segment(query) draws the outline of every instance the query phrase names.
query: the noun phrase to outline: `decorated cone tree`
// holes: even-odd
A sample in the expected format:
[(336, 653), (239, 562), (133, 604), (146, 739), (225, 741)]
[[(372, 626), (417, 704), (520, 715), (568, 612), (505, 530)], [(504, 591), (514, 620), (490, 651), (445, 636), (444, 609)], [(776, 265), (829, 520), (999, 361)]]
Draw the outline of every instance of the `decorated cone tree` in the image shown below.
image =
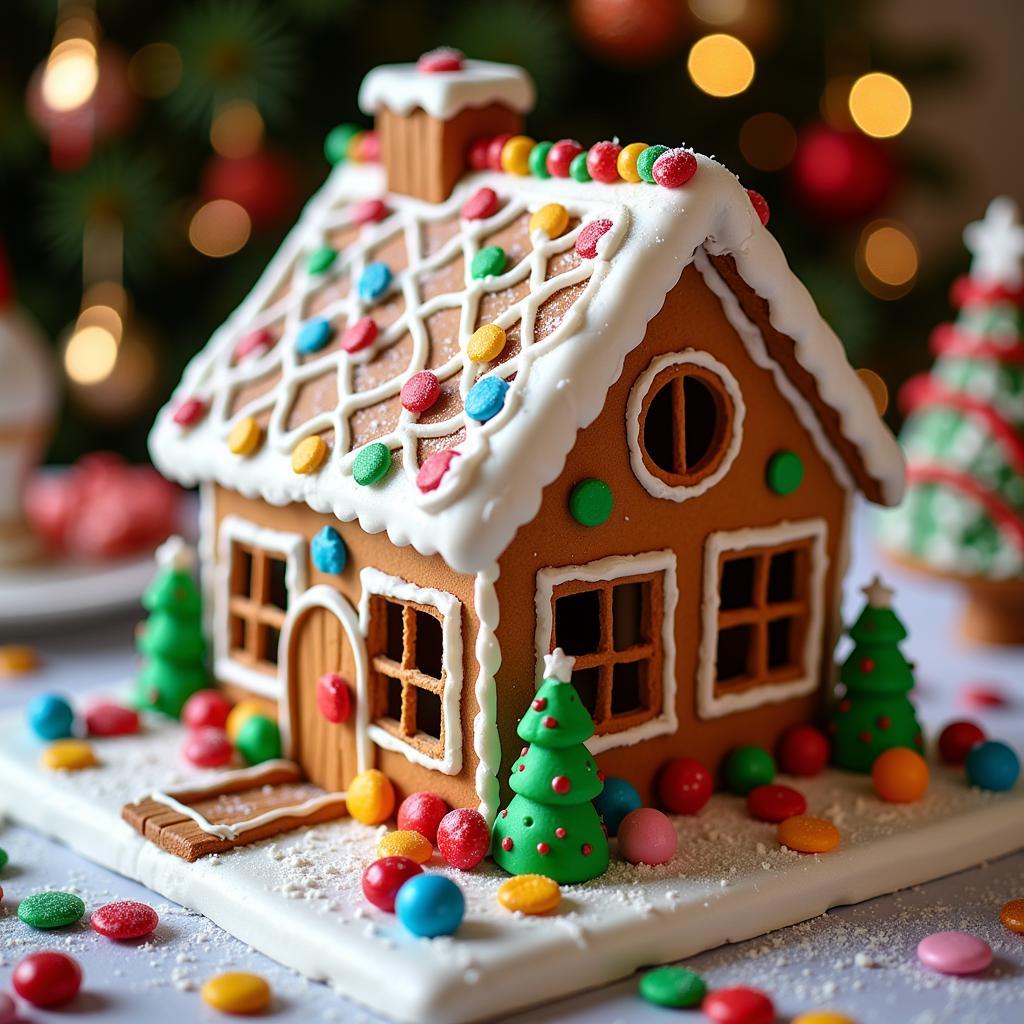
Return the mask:
[(595, 732), (594, 724), (571, 683), (573, 660), (558, 649), (545, 657), (545, 680), (519, 725), (517, 734), (526, 744), (511, 771), (510, 785), (515, 795), (508, 807), (500, 812), (494, 824), (492, 850), (495, 861), (510, 874), (543, 874), (562, 884), (588, 881), (607, 870), (609, 854), (606, 834), (592, 801), (604, 789), (596, 763), (584, 744)]
[(892, 747), (922, 748), (922, 737), (913, 706), (907, 697), (914, 685), (913, 668), (900, 651), (899, 644), (908, 636), (905, 627), (891, 607), (892, 591), (877, 577), (864, 590), (867, 604), (849, 632), (855, 647), (840, 669), (840, 680), (846, 692), (834, 711), (830, 724), (834, 763), (850, 771), (869, 772), (877, 756)]
[(206, 646), (202, 629), (200, 596), (191, 573), (192, 551), (180, 537), (171, 537), (157, 551), (158, 572), (143, 597), (143, 605), (150, 614), (139, 635), (137, 648), (144, 660), (136, 684), (136, 704), (141, 708), (154, 709), (177, 719), (188, 696), (209, 685), (205, 663)]

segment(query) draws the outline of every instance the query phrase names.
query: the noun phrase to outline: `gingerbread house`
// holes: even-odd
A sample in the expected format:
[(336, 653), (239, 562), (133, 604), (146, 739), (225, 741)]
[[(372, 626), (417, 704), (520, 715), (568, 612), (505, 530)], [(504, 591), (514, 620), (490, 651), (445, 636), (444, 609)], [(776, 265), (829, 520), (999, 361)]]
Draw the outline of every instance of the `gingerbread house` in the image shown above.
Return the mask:
[(364, 81), (360, 105), (376, 118), (381, 163), (339, 162), (249, 296), (192, 362), (151, 435), (152, 457), (165, 474), (202, 490), (202, 548), (218, 681), (234, 696), (258, 696), (275, 705), (287, 751), (316, 785), (342, 790), (357, 771), (376, 765), (404, 792), (426, 788), (492, 816), (519, 744), (514, 729), (540, 678), (543, 655), (558, 646), (576, 658), (573, 682), (598, 726), (591, 747), (605, 773), (628, 777), (646, 794), (660, 765), (682, 753), (713, 763), (738, 743), (772, 744), (785, 727), (815, 717), (829, 685), (854, 495), (891, 505), (902, 497), (904, 463), (868, 392), (734, 174), (710, 158), (676, 149), (659, 174), (607, 143), (591, 169), (569, 163), (577, 144), (537, 145), (517, 133), (533, 99), (532, 83), (518, 67), (457, 60), (377, 68)]

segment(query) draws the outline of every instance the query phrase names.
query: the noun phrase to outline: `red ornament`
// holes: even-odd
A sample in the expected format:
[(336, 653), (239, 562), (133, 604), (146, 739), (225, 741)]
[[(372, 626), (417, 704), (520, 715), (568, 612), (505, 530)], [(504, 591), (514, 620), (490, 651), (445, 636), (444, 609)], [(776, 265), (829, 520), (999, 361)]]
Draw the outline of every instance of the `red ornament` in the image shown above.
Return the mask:
[(514, 840), (510, 837), (507, 836), (502, 839), (502, 848), (506, 851), (511, 851), (514, 847)]
[(838, 708), (841, 713), (848, 713), (851, 708), (851, 703), (849, 699), (844, 699), (839, 703)]
[(490, 843), (490, 831), (484, 818), (475, 808), (460, 808), (447, 813), (438, 825), (437, 840), (437, 847), (444, 860), (452, 866), (464, 870), (471, 870), (477, 866), (487, 854)]
[(746, 191), (751, 204), (763, 226), (767, 226), (770, 218), (770, 208), (764, 196), (752, 189), (747, 189)]
[(574, 24), (587, 48), (609, 63), (624, 66), (636, 66), (659, 60), (672, 52), (679, 42), (683, 26), (683, 5), (676, 0), (645, 0), (641, 3), (636, 0), (573, 0), (572, 13)]
[(219, 767), (227, 764), (233, 757), (233, 748), (225, 730), (211, 726), (204, 726), (190, 732), (183, 745), (182, 752), (186, 760), (199, 767)]
[(422, 868), (412, 859), (401, 856), (388, 856), (372, 862), (365, 870), (362, 877), (362, 890), (365, 898), (376, 907), (387, 912), (394, 912), (395, 899), (401, 886), (411, 878), (422, 873)]
[(190, 730), (205, 727), (213, 727), (221, 729), (225, 727), (232, 705), (221, 693), (213, 689), (204, 689), (192, 694), (186, 701), (182, 710), (181, 720)]
[(409, 795), (402, 802), (399, 808), (397, 818), (397, 826), (399, 830), (409, 830), (418, 832), (430, 841), (431, 845), (436, 845), (438, 826), (450, 809), (446, 801), (437, 794), (429, 791), (421, 791)]
[(417, 71), (427, 74), (458, 71), (462, 70), (465, 58), (462, 52), (456, 49), (448, 47), (440, 47), (422, 54), (417, 60)]
[(941, 733), (938, 740), (938, 749), (940, 756), (944, 763), (954, 766), (961, 766), (965, 763), (967, 755), (971, 748), (987, 738), (986, 733), (975, 723), (968, 721), (954, 721), (946, 726)]
[(353, 354), (363, 350), (372, 345), (378, 336), (379, 328), (371, 316), (363, 316), (346, 328), (342, 335), (341, 346), (346, 352)]
[(564, 795), (570, 792), (571, 788), (571, 780), (565, 776), (558, 775), (552, 778), (551, 783), (551, 787), (554, 792), (560, 795)]
[(588, 152), (586, 162), (588, 171), (592, 179), (605, 183), (614, 183), (620, 181), (617, 166), (618, 157), (621, 147), (616, 143), (609, 141), (595, 143)]
[(200, 399), (190, 398), (182, 401), (176, 408), (172, 417), (174, 423), (183, 427), (189, 427), (195, 425), (205, 416), (207, 409), (206, 403)]
[(550, 845), (543, 841), (536, 844), (536, 849), (538, 853), (543, 856), (547, 855), (550, 851)]
[(434, 490), (440, 485), (452, 462), (460, 453), (453, 449), (446, 449), (431, 454), (423, 463), (417, 473), (416, 483), (419, 490), (424, 494)]
[(316, 696), (317, 707), (322, 716), (329, 722), (336, 724), (344, 723), (350, 718), (352, 703), (350, 688), (346, 679), (338, 673), (329, 672), (322, 675), (317, 681)]
[(546, 728), (553, 729), (558, 727), (558, 720), (553, 716), (545, 716), (542, 720), (542, 725)]
[(201, 184), (201, 193), (205, 199), (228, 199), (245, 208), (256, 228), (269, 228), (280, 224), (291, 216), (297, 203), (298, 185), (296, 168), (291, 158), (285, 154), (269, 150), (262, 150), (248, 156), (236, 157), (213, 156), (204, 168)]
[(568, 834), (567, 830), (563, 827), (560, 826), (555, 829), (555, 834), (557, 838), (561, 839), (565, 839)]
[(891, 728), (891, 718), (885, 715), (877, 716), (876, 725), (880, 730), (885, 731)]
[(870, 674), (875, 670), (876, 664), (872, 658), (868, 657), (864, 657), (859, 661), (858, 666), (859, 671), (866, 674)]
[(51, 950), (46, 950), (31, 954), (19, 962), (14, 969), (11, 978), (13, 988), (20, 997), (35, 1006), (42, 1007), (61, 1005), (70, 1001), (78, 994), (82, 981), (82, 971), (77, 962), (66, 954)]
[(807, 807), (807, 802), (803, 795), (791, 787), (777, 784), (768, 784), (755, 787), (747, 796), (747, 809), (752, 818), (760, 821), (778, 823), (789, 817), (805, 814)]
[(777, 751), (779, 764), (784, 773), (800, 777), (808, 777), (818, 775), (827, 765), (830, 755), (830, 745), (826, 736), (818, 729), (810, 725), (799, 725), (788, 728), (783, 735)]
[(539, 697), (533, 700), (531, 706), (534, 711), (541, 711), (546, 709), (548, 702), (546, 698)]
[(587, 843), (581, 844), (581, 852), (583, 856), (590, 856), (593, 850), (592, 844)]
[(672, 189), (681, 187), (693, 178), (697, 170), (697, 162), (693, 153), (683, 148), (676, 148), (665, 151), (655, 160), (651, 172), (656, 183), (663, 187)]
[(420, 413), (430, 409), (437, 401), (440, 395), (440, 383), (436, 375), (431, 370), (423, 370), (414, 374), (403, 384), (400, 394), (400, 400), (403, 407), (411, 412)]
[(268, 328), (262, 327), (249, 332), (238, 340), (234, 350), (234, 358), (238, 363), (250, 355), (262, 354), (273, 344), (273, 337)]
[(493, 189), (486, 187), (481, 187), (465, 202), (461, 208), (460, 214), (463, 219), (471, 220), (484, 219), (494, 214), (498, 210), (499, 202), (497, 194)]
[(602, 218), (590, 222), (583, 227), (577, 237), (575, 244), (575, 251), (581, 258), (588, 259), (596, 258), (598, 254), (598, 244), (601, 238), (612, 228), (613, 224), (611, 220)]
[(764, 993), (756, 989), (743, 986), (737, 986), (718, 990), (707, 995), (703, 1000), (702, 1009), (705, 1016), (716, 1024), (772, 1024), (776, 1019), (775, 1007), (771, 999)]
[(570, 139), (562, 139), (553, 143), (546, 157), (545, 166), (551, 176), (564, 178), (569, 176), (571, 162), (579, 153), (583, 152), (583, 147), (578, 141)]
[(90, 918), (90, 923), (93, 929), (106, 937), (117, 940), (127, 940), (139, 938), (153, 932), (160, 921), (157, 912), (147, 904), (131, 900), (124, 900), (105, 904), (93, 912)]
[(488, 145), (487, 154), (487, 168), (491, 170), (502, 171), (501, 156), (502, 150), (506, 142), (512, 137), (512, 133), (505, 132), (492, 137)]
[(872, 741), (872, 734), (866, 730), (859, 733), (858, 738), (861, 743), (866, 744), (870, 744)]
[(87, 709), (85, 716), (87, 730), (91, 736), (116, 736), (136, 734), (139, 730), (139, 714), (133, 709), (109, 702), (98, 702)]
[(698, 813), (706, 804), (712, 795), (713, 787), (712, 775), (703, 763), (693, 758), (682, 757), (669, 761), (662, 770), (658, 778), (657, 789), (660, 801), (666, 808), (674, 813), (692, 815)]
[(488, 166), (487, 160), (489, 147), (491, 140), (491, 136), (480, 136), (473, 140), (467, 152), (467, 162), (471, 169), (479, 171), (486, 170)]
[(384, 219), (390, 211), (386, 204), (380, 199), (367, 199), (354, 204), (350, 210), (353, 223), (361, 225), (378, 222)]

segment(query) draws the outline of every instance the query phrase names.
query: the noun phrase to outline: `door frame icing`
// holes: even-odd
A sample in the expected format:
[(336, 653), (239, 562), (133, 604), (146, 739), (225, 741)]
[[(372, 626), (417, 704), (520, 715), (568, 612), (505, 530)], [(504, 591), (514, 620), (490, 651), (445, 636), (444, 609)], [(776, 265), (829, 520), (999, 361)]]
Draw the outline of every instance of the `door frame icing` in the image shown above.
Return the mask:
[(368, 734), (369, 715), (368, 700), (368, 662), (365, 641), (359, 626), (359, 617), (354, 607), (342, 594), (325, 584), (318, 584), (304, 591), (288, 612), (283, 626), (279, 648), (279, 665), (283, 666), (283, 683), (278, 716), (283, 750), (286, 757), (292, 757), (291, 713), (292, 687), (299, 682), (292, 679), (292, 642), (296, 632), (296, 627), (308, 612), (316, 608), (323, 608), (335, 615), (341, 624), (352, 649), (356, 670), (355, 691), (356, 768), (360, 772), (372, 767), (372, 747)]

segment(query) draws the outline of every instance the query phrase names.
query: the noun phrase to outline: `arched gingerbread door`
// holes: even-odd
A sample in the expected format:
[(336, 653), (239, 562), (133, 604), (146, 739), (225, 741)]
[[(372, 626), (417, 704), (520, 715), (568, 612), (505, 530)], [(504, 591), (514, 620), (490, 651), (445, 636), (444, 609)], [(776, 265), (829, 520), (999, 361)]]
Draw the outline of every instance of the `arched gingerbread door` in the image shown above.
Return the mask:
[(365, 766), (365, 745), (358, 728), (361, 695), (365, 693), (365, 649), (357, 625), (357, 615), (347, 600), (330, 587), (320, 585), (307, 591), (295, 606), (282, 638), (287, 654), (287, 707), (282, 709), (287, 728), (289, 756), (301, 766), (308, 780), (330, 791), (344, 790), (355, 775)]

